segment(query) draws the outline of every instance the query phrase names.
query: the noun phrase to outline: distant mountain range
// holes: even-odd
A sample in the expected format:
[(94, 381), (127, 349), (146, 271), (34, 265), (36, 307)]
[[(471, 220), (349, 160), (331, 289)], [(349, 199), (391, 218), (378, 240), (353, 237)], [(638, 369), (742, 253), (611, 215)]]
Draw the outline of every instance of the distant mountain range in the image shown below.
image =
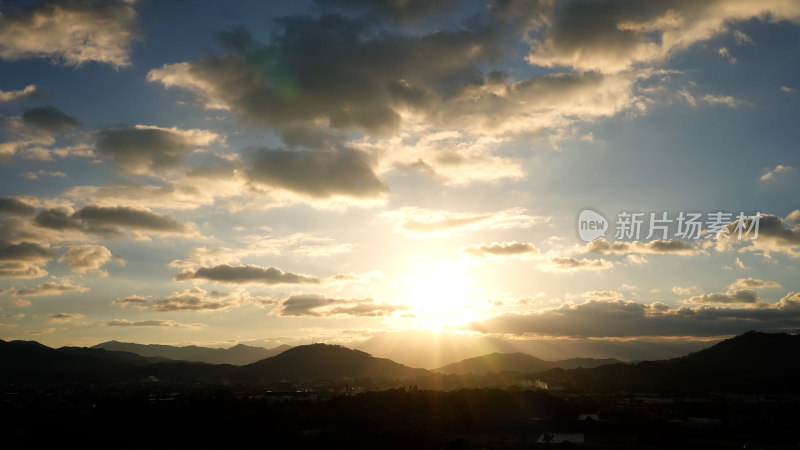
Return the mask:
[(397, 380), (429, 375), (430, 371), (408, 367), (385, 358), (376, 358), (364, 352), (340, 346), (323, 344), (313, 344), (292, 348), (270, 358), (232, 370), (226, 377), (238, 381), (259, 382), (281, 380), (297, 381), (318, 379), (373, 378)]
[(378, 357), (384, 357), (405, 365), (433, 370), (454, 362), (492, 353), (513, 353), (518, 352), (530, 355), (549, 361), (557, 361), (575, 357), (588, 356), (617, 359), (621, 361), (661, 360), (680, 356), (703, 349), (719, 341), (646, 339), (624, 340), (600, 339), (595, 340), (575, 339), (551, 339), (545, 338), (514, 340), (506, 340), (495, 336), (418, 330), (379, 333), (361, 342), (353, 344), (353, 348), (364, 351)]
[[(99, 348), (65, 347), (54, 349), (32, 341), (0, 341), (0, 382), (12, 383), (83, 382), (159, 380), (262, 383), (266, 382), (357, 379), (407, 380), (412, 379), (434, 381), (458, 377), (462, 374), (485, 374), (491, 372), (520, 372), (525, 377), (581, 391), (620, 391), (652, 392), (665, 391), (800, 392), (800, 335), (748, 332), (698, 352), (677, 358), (633, 364), (615, 363), (609, 360), (577, 359), (551, 362), (521, 353), (502, 354), (495, 353), (465, 360), (440, 368), (438, 373), (406, 366), (387, 359), (374, 357), (364, 352), (334, 345), (317, 344), (294, 347), (278, 354), (244, 366), (168, 360), (161, 356), (144, 356), (133, 353)], [(136, 348), (158, 348), (170, 346), (141, 346)], [(563, 368), (551, 368), (560, 364)]]
[(283, 345), (270, 349), (240, 344), (227, 349), (192, 346), (173, 346), (169, 345), (126, 343), (111, 340), (94, 346), (91, 349), (103, 349), (118, 352), (127, 352), (147, 357), (154, 357), (185, 361), (200, 362), (215, 364), (246, 365), (278, 354), (293, 347), (287, 345)]
[(533, 373), (542, 372), (553, 368), (570, 369), (581, 367), (590, 368), (610, 364), (620, 363), (620, 360), (613, 359), (575, 358), (558, 361), (546, 361), (528, 354), (516, 352), (512, 353), (495, 353), (489, 354), (464, 360), (444, 366), (433, 371), (441, 373), (461, 375), (470, 374), (481, 375), (491, 373), (515, 372), (526, 373)]
[(646, 361), (634, 364), (614, 364), (586, 369), (552, 369), (536, 375), (542, 380), (580, 390), (609, 391), (627, 390), (632, 391), (684, 391), (689, 390), (706, 391), (763, 392), (800, 392), (800, 335), (763, 333), (752, 331), (716, 344), (708, 348), (682, 357), (657, 361)]

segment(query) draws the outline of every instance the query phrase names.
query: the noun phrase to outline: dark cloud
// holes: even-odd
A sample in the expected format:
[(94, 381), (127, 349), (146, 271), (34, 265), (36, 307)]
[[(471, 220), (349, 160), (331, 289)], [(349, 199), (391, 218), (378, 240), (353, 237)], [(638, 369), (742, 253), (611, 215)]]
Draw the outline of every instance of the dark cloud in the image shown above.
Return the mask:
[(608, 255), (623, 254), (668, 254), (691, 255), (699, 252), (698, 248), (685, 242), (677, 240), (656, 240), (647, 242), (633, 241), (635, 242), (617, 241), (612, 244), (601, 237), (586, 244), (585, 253), (595, 253)]
[(301, 295), (293, 295), (283, 301), (280, 314), (284, 316), (324, 316), (345, 315), (363, 317), (374, 317), (387, 316), (397, 311), (410, 309), (405, 305), (396, 305), (385, 302), (376, 302), (373, 298), (355, 299), (331, 298), (318, 294), (305, 294)]
[(723, 229), (723, 233), (716, 243), (717, 250), (726, 250), (740, 245), (747, 249), (762, 252), (768, 256), (773, 252), (785, 254), (792, 257), (800, 257), (800, 223), (791, 218), (798, 216), (796, 211), (785, 218), (770, 214), (762, 214), (758, 222), (758, 234), (755, 238), (756, 229), (752, 218), (746, 218), (741, 228), (742, 236), (740, 241), (739, 234), (739, 220), (735, 220)]
[(313, 310), (328, 306), (336, 302), (336, 299), (329, 298), (320, 294), (307, 294), (303, 295), (294, 295), (283, 301), (283, 308), (280, 315), (289, 316), (317, 316), (321, 314)]
[(131, 45), (139, 36), (136, 12), (131, 1), (123, 0), (52, 0), (38, 3), (30, 7), (9, 10), (0, 15), (0, 59), (13, 60), (45, 57), (67, 65), (78, 66), (90, 61), (106, 63), (116, 67), (129, 65), (129, 54)]
[(320, 283), (320, 279), (315, 277), (283, 271), (275, 267), (263, 267), (252, 265), (233, 266), (224, 264), (211, 267), (204, 267), (194, 270), (189, 269), (182, 271), (175, 276), (175, 280), (179, 281), (196, 280), (204, 280), (234, 284), (255, 283), (271, 285), (280, 284), (313, 284)]
[(16, 289), (13, 295), (20, 296), (33, 296), (60, 295), (69, 292), (84, 292), (88, 290), (86, 287), (74, 284), (63, 279), (62, 281), (46, 282), (31, 288)]
[(533, 39), (529, 62), (544, 66), (566, 66), (581, 70), (595, 70), (610, 72), (624, 70), (637, 65), (661, 62), (676, 52), (687, 48), (696, 43), (706, 41), (717, 35), (729, 31), (729, 23), (755, 18), (771, 21), (790, 20), (796, 22), (800, 21), (800, 6), (792, 0), (768, 2), (732, 2), (724, 0), (713, 0), (698, 2), (678, 0), (630, 0), (599, 2), (591, 0), (558, 2), (547, 14), (545, 22), (547, 26), (541, 36)]
[(329, 198), (333, 196), (343, 196), (357, 198), (375, 197), (387, 191), (387, 187), (373, 172), (369, 156), (360, 151), (344, 148), (339, 149), (297, 151), (281, 150), (267, 150), (254, 152), (251, 157), (251, 164), (245, 171), (246, 176), (251, 182), (282, 189), (314, 198)]
[(529, 256), (540, 252), (533, 244), (529, 243), (512, 242), (502, 243), (494, 242), (490, 244), (481, 244), (468, 246), (461, 249), (461, 252), (476, 258), (483, 258), (495, 256), (500, 257)]
[(773, 281), (769, 281), (752, 278), (739, 278), (733, 283), (729, 286), (729, 290), (746, 289), (774, 288), (778, 288), (782, 286), (778, 283)]
[[(55, 257), (55, 252), (48, 246), (33, 242), (24, 241), (17, 243), (12, 243), (6, 240), (0, 239), (0, 278), (38, 278), (47, 275), (47, 271), (42, 268), (47, 262)], [(11, 229), (6, 229), (7, 223), (3, 222), (0, 227), (0, 236), (14, 237), (15, 230)]]
[(713, 293), (694, 296), (685, 301), (688, 303), (705, 304), (748, 304), (757, 305), (763, 303), (763, 302), (756, 291), (752, 289), (739, 289), (722, 293)]
[(34, 207), (20, 200), (13, 197), (0, 197), (0, 214), (7, 214), (23, 216), (27, 216), (32, 215), (35, 211)]
[(116, 319), (106, 323), (106, 326), (115, 327), (150, 327), (173, 328), (198, 328), (206, 326), (204, 323), (193, 323), (189, 324), (179, 323), (172, 320), (153, 320), (131, 321), (124, 319)]
[(103, 230), (111, 228), (115, 230), (120, 227), (138, 230), (173, 233), (185, 233), (189, 231), (186, 225), (170, 217), (145, 210), (123, 207), (110, 207), (84, 206), (73, 215), (88, 226), (90, 230)]
[[(157, 311), (165, 312), (176, 311), (208, 311), (221, 310), (240, 305), (246, 301), (251, 300), (247, 296), (240, 292), (234, 292), (224, 293), (216, 291), (209, 292), (199, 288), (195, 287), (187, 290), (175, 292), (166, 297), (156, 298), (152, 300), (151, 308)], [(263, 299), (255, 299), (259, 301)]]
[(50, 322), (61, 323), (65, 323), (70, 322), (74, 320), (83, 318), (84, 316), (83, 314), (75, 313), (59, 313), (55, 314), (50, 314), (47, 316)]
[(400, 122), (399, 108), (410, 106), (409, 99), (420, 93), (429, 92), (436, 97), (453, 95), (466, 85), (484, 82), (477, 64), (498, 59), (503, 53), (502, 28), (496, 25), (466, 27), (457, 31), (440, 31), (423, 35), (405, 35), (394, 33), (376, 23), (334, 15), (315, 17), (302, 15), (284, 18), (277, 22), (278, 30), (267, 45), (255, 41), (248, 32), (240, 30), (227, 41), (232, 52), (222, 56), (212, 56), (186, 63), (166, 65), (149, 73), (148, 80), (162, 83), (165, 87), (178, 86), (199, 94), (210, 108), (229, 108), (246, 121), (270, 127), (284, 128), (295, 125), (305, 125), (321, 119), (337, 130), (360, 129), (374, 134), (394, 129)]
[(124, 308), (141, 309), (147, 309), (149, 301), (147, 297), (133, 295), (127, 297), (115, 299), (112, 303), (119, 306)]
[(545, 262), (538, 265), (538, 268), (545, 271), (568, 271), (591, 270), (605, 270), (613, 268), (613, 263), (604, 259), (592, 259), (568, 257), (551, 257)]
[(610, 301), (590, 300), (581, 304), (566, 304), (556, 308), (533, 313), (511, 313), (499, 315), (470, 325), (473, 329), (488, 333), (527, 335), (610, 338), (645, 336), (692, 336), (703, 337), (739, 334), (752, 329), (767, 331), (795, 331), (800, 324), (800, 308), (795, 308), (790, 300), (757, 308), (720, 307), (705, 305), (671, 308), (661, 303), (655, 303), (650, 305), (621, 300)]
[(463, 0), (314, 0), (314, 2), (325, 10), (330, 10), (336, 7), (340, 7), (357, 11), (367, 11), (391, 18), (397, 18), (403, 20), (417, 20), (432, 12), (456, 5)]
[(22, 115), (22, 121), (26, 124), (50, 134), (57, 134), (70, 129), (80, 126), (80, 122), (76, 119), (66, 114), (57, 108), (52, 106), (43, 106), (26, 109)]
[(37, 243), (27, 242), (23, 242), (16, 244), (0, 241), (0, 261), (37, 262), (47, 261), (53, 258), (55, 255), (54, 251), (48, 247), (45, 247)]
[(147, 210), (121, 206), (113, 207), (103, 207), (90, 205), (73, 212), (64, 208), (51, 209), (40, 211), (34, 218), (35, 223), (40, 227), (58, 230), (77, 230), (104, 235), (120, 235), (125, 228), (135, 232), (148, 232), (182, 234), (191, 233), (192, 229), (187, 225), (168, 216), (159, 214)]
[(206, 146), (218, 138), (217, 134), (202, 130), (184, 130), (137, 126), (109, 130), (98, 132), (95, 151), (98, 155), (113, 159), (115, 166), (122, 172), (138, 174), (153, 174), (180, 167), (185, 157), (196, 148)]

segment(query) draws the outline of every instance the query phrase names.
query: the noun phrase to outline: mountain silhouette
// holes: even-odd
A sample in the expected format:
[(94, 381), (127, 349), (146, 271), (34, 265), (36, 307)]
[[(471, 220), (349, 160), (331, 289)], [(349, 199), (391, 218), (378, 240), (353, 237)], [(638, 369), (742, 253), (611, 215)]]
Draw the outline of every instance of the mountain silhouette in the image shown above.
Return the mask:
[(336, 345), (312, 344), (292, 348), (272, 357), (233, 370), (224, 376), (233, 380), (254, 382), (283, 380), (296, 381), (319, 379), (371, 378), (396, 380), (428, 375), (432, 373), (423, 369), (415, 369), (384, 358), (376, 358), (364, 352)]
[(96, 345), (91, 348), (128, 352), (147, 357), (159, 357), (174, 360), (198, 362), (213, 364), (245, 365), (276, 355), (290, 348), (287, 344), (270, 349), (239, 344), (228, 349), (202, 347), (198, 346), (176, 346), (156, 344), (143, 344), (119, 342), (113, 340)]
[(131, 366), (127, 363), (107, 358), (99, 358), (94, 356), (69, 352), (63, 352), (32, 341), (0, 341), (0, 379), (4, 382), (42, 382), (65, 381), (100, 381), (112, 379)]
[[(552, 368), (533, 373), (537, 368), (560, 364), (600, 363), (608, 360), (579, 359), (550, 362), (522, 353), (495, 353), (469, 359), (443, 367), (439, 373), (481, 374), (512, 371), (530, 374), (523, 376), (581, 391), (678, 392), (716, 392), (799, 393), (800, 387), (800, 335), (749, 332), (716, 344), (706, 349), (677, 358), (628, 364), (620, 363), (568, 369)], [(54, 349), (33, 341), (0, 341), (0, 382), (13, 383), (86, 382), (122, 382), (149, 380), (176, 381), (239, 381), (252, 383), (286, 381), (362, 379), (404, 380), (417, 377), (417, 381), (444, 376), (422, 369), (411, 368), (388, 359), (374, 357), (367, 353), (335, 345), (317, 344), (295, 347), (274, 356), (243, 366), (224, 365), (170, 360), (96, 348), (65, 347)]]
[(800, 336), (785, 333), (773, 334), (752, 331), (720, 342), (706, 349), (673, 359), (656, 361), (646, 361), (635, 364), (615, 364), (587, 369), (552, 369), (536, 375), (546, 382), (562, 384), (584, 390), (610, 391), (614, 390), (677, 391), (693, 390), (699, 391), (766, 392), (800, 392), (800, 385), (797, 381), (800, 376)]
[(471, 374), (484, 375), (482, 374), (509, 372), (535, 373), (554, 368), (570, 369), (580, 367), (596, 367), (601, 365), (619, 363), (620, 361), (612, 359), (576, 358), (558, 361), (547, 361), (525, 353), (498, 353), (493, 353), (456, 362), (434, 370), (439, 373), (460, 375)]
[(90, 356), (102, 359), (116, 361), (135, 366), (141, 366), (173, 360), (163, 357), (146, 357), (132, 352), (124, 351), (117, 351), (107, 350), (103, 348), (74, 347), (66, 346), (57, 349), (58, 351), (69, 354)]
[(231, 370), (234, 366), (166, 360), (162, 358), (143, 357), (130, 353), (93, 348), (65, 347), (54, 349), (33, 341), (0, 341), (0, 382), (48, 383), (53, 382), (96, 382), (156, 380), (189, 381), (211, 379)]

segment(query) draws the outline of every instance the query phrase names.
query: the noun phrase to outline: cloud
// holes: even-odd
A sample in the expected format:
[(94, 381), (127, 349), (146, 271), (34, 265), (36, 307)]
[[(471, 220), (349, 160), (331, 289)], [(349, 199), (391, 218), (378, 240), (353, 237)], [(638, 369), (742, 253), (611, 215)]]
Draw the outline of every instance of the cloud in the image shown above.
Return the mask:
[(586, 244), (584, 251), (587, 253), (594, 253), (606, 255), (645, 254), (666, 254), (689, 255), (696, 254), (700, 251), (697, 247), (679, 240), (655, 240), (647, 242), (635, 241), (631, 242), (623, 241), (617, 241), (612, 244), (601, 237)]
[(80, 126), (80, 122), (76, 119), (66, 114), (57, 108), (52, 106), (42, 106), (26, 109), (21, 116), (22, 121), (27, 125), (52, 135), (56, 135), (70, 129)]
[(22, 99), (31, 98), (38, 96), (40, 92), (35, 85), (27, 85), (24, 89), (12, 91), (4, 91), (0, 90), (0, 103), (4, 103), (18, 100)]
[(75, 313), (58, 313), (56, 314), (50, 314), (46, 317), (48, 317), (48, 322), (55, 323), (66, 323), (71, 322), (74, 320), (83, 318), (84, 316), (83, 314)]
[(18, 308), (22, 308), (27, 307), (31, 305), (31, 301), (24, 299), (14, 299), (16, 300), (12, 300), (9, 304), (9, 306)]
[(547, 67), (569, 67), (582, 71), (594, 70), (609, 73), (619, 72), (643, 65), (659, 64), (677, 52), (729, 31), (730, 24), (751, 19), (773, 22), (788, 20), (796, 23), (800, 21), (800, 6), (792, 0), (777, 0), (765, 2), (732, 2), (724, 0), (714, 0), (702, 2), (685, 2), (678, 0), (646, 0), (634, 2), (610, 2), (602, 3), (581, 0), (557, 5), (549, 10), (545, 20), (546, 28), (541, 36), (533, 39), (528, 61), (532, 64)]
[[(306, 125), (318, 121), (340, 130), (358, 129), (375, 135), (393, 129), (400, 123), (402, 110), (423, 107), (442, 94), (453, 91), (466, 84), (482, 81), (477, 63), (497, 59), (502, 53), (499, 27), (478, 27), (416, 35), (394, 33), (377, 22), (330, 14), (317, 17), (302, 15), (286, 17), (276, 22), (278, 29), (267, 45), (256, 41), (247, 30), (241, 29), (222, 35), (220, 40), (229, 48), (229, 53), (176, 64), (168, 64), (150, 71), (147, 80), (188, 90), (202, 99), (206, 108), (229, 108), (246, 122), (277, 128)], [(318, 52), (319, 42), (325, 42), (325, 52)]]
[(754, 329), (771, 332), (796, 330), (800, 322), (800, 303), (793, 303), (800, 297), (788, 296), (778, 304), (767, 304), (760, 308), (701, 305), (672, 308), (662, 303), (645, 304), (622, 300), (588, 300), (581, 304), (565, 304), (555, 308), (529, 313), (506, 313), (485, 320), (472, 323), (471, 328), (481, 332), (505, 335), (594, 338), (661, 337), (707, 337), (739, 334)]
[(790, 87), (784, 86), (782, 86), (781, 89), (782, 92), (787, 93), (794, 93), (795, 91), (795, 89)]
[(24, 9), (13, 10), (0, 16), (0, 59), (13, 60), (33, 58), (47, 58), (66, 65), (79, 66), (90, 61), (110, 64), (116, 68), (130, 65), (129, 55), (132, 42), (139, 37), (137, 19), (132, 0), (112, 0), (60, 1), (52, 0)]
[(213, 311), (222, 310), (242, 305), (246, 303), (257, 303), (262, 304), (269, 303), (271, 299), (259, 297), (254, 299), (245, 291), (220, 292), (216, 291), (209, 292), (197, 287), (174, 292), (167, 296), (152, 298), (133, 295), (115, 300), (111, 303), (122, 307), (136, 309), (150, 309), (162, 312), (185, 311)]
[(754, 42), (752, 38), (743, 32), (739, 31), (740, 30), (736, 30), (732, 33), (735, 39), (737, 45), (743, 45), (747, 44), (754, 45)]
[(70, 248), (58, 259), (59, 263), (67, 263), (71, 270), (74, 272), (82, 274), (89, 272), (94, 272), (104, 276), (107, 273), (99, 268), (112, 259), (113, 255), (106, 247), (99, 245), (83, 245)]
[(19, 262), (5, 262), (0, 264), (0, 278), (40, 278), (45, 276), (49, 273), (38, 265)]
[(204, 280), (225, 283), (236, 284), (253, 283), (270, 285), (283, 284), (316, 284), (321, 282), (320, 278), (289, 272), (285, 272), (275, 267), (265, 267), (250, 265), (233, 266), (225, 264), (209, 267), (201, 267), (195, 270), (189, 269), (182, 271), (175, 276), (175, 281)]
[(30, 216), (35, 212), (35, 208), (31, 205), (23, 201), (13, 197), (0, 197), (0, 214), (8, 214), (22, 216)]
[(394, 231), (413, 237), (429, 237), (456, 234), (460, 232), (495, 229), (523, 229), (548, 220), (542, 217), (526, 215), (524, 208), (514, 208), (495, 212), (483, 213), (470, 213), (450, 212), (442, 210), (432, 210), (414, 207), (405, 207), (392, 211), (388, 211), (382, 215), (397, 221)]
[(106, 207), (117, 206), (125, 206), (138, 209), (153, 209), (188, 210), (195, 209), (213, 204), (216, 197), (223, 194), (212, 188), (208, 188), (208, 183), (201, 183), (195, 184), (184, 179), (168, 185), (146, 185), (132, 184), (113, 186), (74, 186), (67, 189), (63, 192), (64, 196), (73, 200)]
[(69, 292), (84, 292), (90, 290), (86, 287), (74, 284), (72, 282), (65, 280), (59, 280), (61, 281), (47, 282), (43, 283), (31, 288), (16, 289), (13, 295), (20, 296), (41, 296), (60, 295)]
[(615, 291), (602, 291), (596, 290), (594, 291), (588, 291), (580, 294), (580, 297), (589, 299), (606, 300), (623, 300), (625, 295), (621, 292)]
[(405, 126), (392, 135), (381, 139), (364, 139), (352, 142), (351, 145), (373, 155), (377, 165), (376, 170), (379, 174), (395, 170), (405, 173), (415, 171), (428, 177), (449, 185), (466, 185), (474, 181), (495, 182), (504, 179), (520, 180), (524, 175), (521, 163), (516, 159), (496, 154), (499, 146), (505, 141), (496, 137), (475, 135), (466, 130), (433, 131), (413, 126)]
[(378, 302), (371, 298), (356, 299), (331, 298), (318, 294), (304, 294), (302, 295), (293, 295), (282, 301), (282, 307), (280, 314), (284, 316), (328, 316), (345, 315), (361, 317), (377, 317), (388, 316), (398, 311), (411, 309), (405, 305), (397, 305), (386, 302)]
[(241, 242), (248, 244), (242, 248), (214, 247), (200, 247), (192, 249), (188, 257), (183, 260), (174, 260), (170, 263), (170, 267), (187, 268), (195, 268), (199, 266), (210, 266), (224, 264), (239, 264), (242, 258), (258, 256), (286, 254), (290, 253), (312, 258), (325, 257), (348, 253), (357, 245), (350, 243), (343, 243), (331, 238), (310, 233), (293, 233), (285, 236), (272, 236), (252, 235), (242, 236)]
[[(258, 41), (246, 30), (240, 29), (218, 35), (226, 49), (224, 53), (167, 65), (149, 71), (148, 81), (191, 92), (204, 108), (230, 110), (243, 122), (281, 131), (286, 144), (297, 143), (291, 132), (304, 129), (326, 130), (324, 138), (344, 141), (351, 130), (363, 132), (363, 138), (350, 144), (379, 157), (379, 173), (392, 169), (418, 171), (449, 184), (466, 184), (474, 180), (493, 182), (504, 178), (519, 179), (524, 175), (521, 162), (495, 152), (499, 143), (484, 138), (509, 137), (524, 133), (548, 139), (554, 144), (575, 130), (574, 123), (625, 113), (642, 114), (653, 101), (637, 84), (660, 73), (649, 69), (614, 73), (581, 70), (573, 73), (550, 73), (517, 80), (500, 71), (481, 71), (505, 57), (526, 26), (540, 22), (550, 2), (501, 1), (496, 1), (483, 13), (453, 29), (404, 32), (380, 14), (362, 18), (336, 14), (298, 15), (279, 19), (268, 45)], [(321, 139), (304, 139), (305, 146), (322, 144)], [(318, 52), (318, 42), (326, 42), (326, 52)], [(396, 7), (417, 2), (391, 2)], [(436, 142), (426, 139), (433, 136), (445, 137)]]
[(789, 174), (795, 171), (795, 168), (791, 166), (778, 164), (780, 165), (776, 165), (774, 169), (765, 169), (765, 171), (760, 178), (761, 181), (768, 181), (773, 180), (783, 175)]
[(744, 102), (731, 96), (724, 96), (718, 95), (706, 94), (701, 97), (701, 100), (711, 105), (724, 105), (729, 107), (734, 108), (744, 103)]
[(791, 292), (782, 298), (781, 298), (778, 305), (783, 308), (792, 309), (800, 309), (800, 292)]
[(476, 258), (485, 258), (498, 257), (502, 258), (515, 257), (529, 257), (538, 254), (539, 250), (531, 243), (523, 243), (514, 241), (502, 243), (495, 242), (488, 244), (480, 244), (472, 245), (461, 248), (461, 253)]
[(75, 230), (104, 235), (121, 235), (126, 228), (135, 233), (143, 232), (166, 234), (190, 234), (195, 232), (194, 228), (165, 215), (158, 214), (148, 210), (121, 206), (107, 207), (88, 205), (74, 212), (68, 208), (53, 208), (41, 211), (35, 216), (34, 221), (38, 226), (55, 230)]
[(680, 286), (674, 286), (670, 289), (674, 294), (682, 296), (686, 296), (701, 292), (702, 290), (695, 286), (684, 287)]
[(723, 233), (716, 242), (715, 247), (718, 251), (725, 251), (739, 246), (741, 251), (761, 252), (765, 257), (769, 258), (773, 252), (782, 253), (794, 258), (800, 257), (800, 222), (794, 220), (800, 213), (794, 211), (785, 218), (770, 214), (762, 214), (758, 222), (758, 235), (754, 238), (756, 231), (753, 218), (745, 218), (742, 225), (742, 237), (740, 241), (737, 229), (740, 220), (735, 220), (723, 229)]
[(31, 330), (26, 331), (26, 334), (31, 335), (43, 335), (50, 334), (56, 331), (56, 329), (54, 328), (45, 328), (47, 329)]
[(613, 268), (614, 264), (604, 259), (592, 259), (568, 257), (551, 257), (544, 262), (537, 265), (540, 270), (551, 272), (595, 271), (607, 270)]
[(15, 261), (38, 262), (48, 261), (53, 258), (55, 254), (53, 250), (36, 243), (28, 242), (23, 242), (16, 244), (11, 244), (4, 241), (0, 241), (0, 261)]
[(53, 106), (40, 106), (26, 109), (22, 115), (8, 118), (0, 116), (0, 127), (8, 130), (8, 135), (0, 144), (0, 161), (17, 156), (29, 160), (48, 161), (52, 160), (52, 156), (58, 149), (52, 148), (56, 143), (56, 139), (58, 135), (78, 127), (80, 123), (75, 119)]
[(764, 303), (761, 299), (756, 291), (752, 289), (737, 289), (722, 293), (705, 294), (689, 298), (685, 303), (708, 304), (744, 304), (759, 305)]
[(315, 3), (324, 10), (330, 10), (336, 7), (351, 9), (357, 11), (367, 11), (391, 18), (398, 18), (402, 20), (417, 20), (432, 12), (439, 10), (458, 4), (460, 0), (314, 0)]
[(334, 197), (345, 197), (357, 199), (365, 199), (379, 197), (388, 192), (388, 188), (373, 172), (371, 160), (367, 154), (358, 150), (346, 148), (334, 149), (296, 151), (286, 150), (263, 150), (252, 153), (250, 163), (244, 171), (245, 177), (252, 183), (270, 188), (287, 191), (314, 199), (328, 199)]
[(768, 281), (752, 278), (739, 278), (733, 283), (729, 286), (729, 290), (744, 289), (776, 288), (782, 287), (779, 283), (772, 281)]
[(752, 268), (750, 267), (745, 265), (742, 260), (738, 257), (736, 257), (734, 263), (734, 265), (725, 265), (724, 264), (723, 269), (728, 270), (734, 270), (734, 266), (738, 268), (744, 270), (748, 270)]
[(116, 299), (111, 303), (124, 308), (139, 309), (147, 309), (149, 306), (149, 297), (144, 297), (136, 295), (132, 295), (130, 296)]
[[(45, 276), (48, 272), (41, 267), (50, 260), (55, 257), (55, 252), (48, 246), (44, 246), (38, 243), (24, 241), (17, 243), (12, 243), (3, 239), (3, 235), (11, 233), (6, 233), (0, 225), (0, 278), (37, 278)], [(16, 238), (14, 235), (9, 237)]]
[(68, 176), (65, 173), (60, 171), (56, 171), (38, 170), (37, 172), (33, 172), (29, 171), (25, 172), (19, 174), (20, 177), (26, 178), (31, 180), (35, 180), (39, 178), (39, 176), (45, 175), (54, 177), (65, 178)]
[(720, 47), (717, 52), (721, 57), (726, 59), (732, 64), (736, 64), (737, 62), (737, 58), (733, 57), (730, 53), (728, 49), (724, 47)]
[(95, 151), (99, 156), (111, 158), (119, 171), (127, 173), (148, 175), (162, 173), (167, 170), (180, 168), (185, 157), (195, 149), (207, 147), (213, 143), (222, 140), (218, 134), (207, 130), (195, 129), (184, 130), (176, 128), (166, 128), (152, 126), (138, 125), (132, 127), (120, 128), (97, 132)]
[(191, 323), (187, 324), (183, 323), (179, 323), (172, 320), (153, 320), (131, 321), (124, 319), (115, 319), (106, 323), (106, 326), (113, 327), (150, 327), (173, 328), (198, 328), (205, 327), (207, 324), (199, 323)]

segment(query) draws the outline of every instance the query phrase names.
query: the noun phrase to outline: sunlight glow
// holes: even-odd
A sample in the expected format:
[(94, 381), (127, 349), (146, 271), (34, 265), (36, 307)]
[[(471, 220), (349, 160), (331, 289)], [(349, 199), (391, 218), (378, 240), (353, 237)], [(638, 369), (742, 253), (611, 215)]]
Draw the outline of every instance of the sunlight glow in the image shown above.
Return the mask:
[(398, 287), (404, 302), (412, 307), (417, 315), (416, 325), (430, 329), (440, 329), (466, 323), (477, 318), (472, 313), (471, 304), (475, 301), (479, 290), (472, 279), (466, 272), (466, 268), (449, 260), (444, 259), (430, 264), (424, 264), (411, 274), (398, 276)]

